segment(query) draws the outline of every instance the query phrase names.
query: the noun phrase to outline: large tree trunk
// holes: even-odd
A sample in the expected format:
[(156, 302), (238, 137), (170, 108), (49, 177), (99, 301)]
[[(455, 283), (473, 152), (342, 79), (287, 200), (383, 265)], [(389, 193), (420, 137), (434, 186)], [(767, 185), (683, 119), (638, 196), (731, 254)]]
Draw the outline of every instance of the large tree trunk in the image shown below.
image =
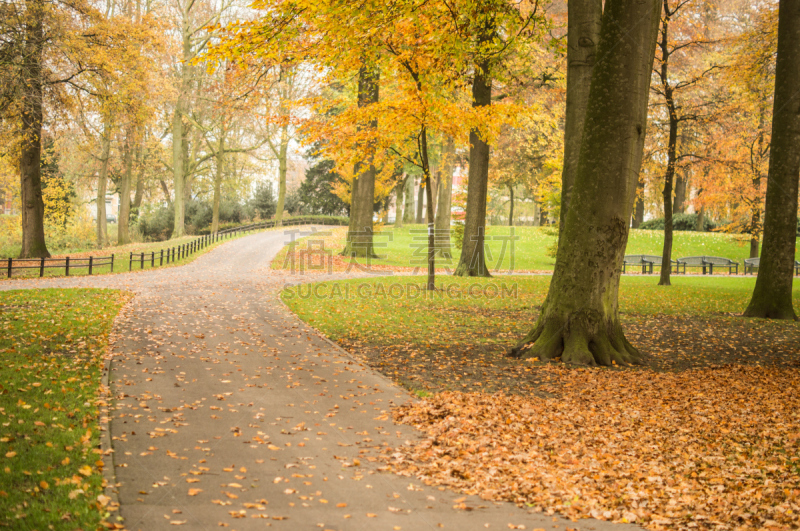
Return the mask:
[(644, 143), (650, 82), (660, 10), (660, 0), (606, 0), (597, 55), (600, 59), (594, 69), (577, 174), (558, 250), (555, 269), (548, 294), (535, 327), (512, 351), (513, 355), (526, 355), (542, 359), (561, 358), (564, 362), (586, 365), (607, 365), (639, 362), (642, 356), (625, 338), (619, 321), (618, 294), (620, 277)]
[(442, 258), (451, 259), (452, 253), (450, 235), (453, 178), (455, 153), (455, 145), (453, 137), (447, 136), (444, 141), (441, 165), (442, 169), (440, 173), (441, 177), (438, 192), (437, 206), (435, 216), (435, 238), (437, 251)]
[(792, 287), (795, 253), (798, 203), (798, 178), (800, 174), (800, 94), (796, 91), (800, 83), (800, 0), (779, 0), (778, 50), (776, 69), (771, 146), (764, 221), (764, 234), (760, 264), (753, 296), (744, 313), (745, 317), (758, 317), (797, 320), (792, 301)]
[(405, 199), (404, 217), (403, 220), (404, 223), (414, 223), (414, 212), (415, 202), (414, 198), (415, 188), (415, 175), (407, 175), (404, 193)]
[(25, 29), (24, 60), (21, 74), (22, 104), (21, 129), (22, 142), (20, 148), (19, 168), (21, 185), (22, 235), (21, 258), (38, 258), (50, 256), (45, 240), (44, 227), (44, 204), (42, 195), (41, 172), (41, 143), (43, 112), (42, 68), (44, 37), (43, 21), (44, 17), (44, 2), (40, 0), (28, 0), (27, 5), (27, 19)]
[(185, 232), (185, 206), (187, 190), (186, 176), (187, 156), (186, 145), (188, 141), (187, 136), (187, 126), (184, 122), (184, 115), (188, 113), (189, 107), (188, 99), (191, 87), (192, 69), (191, 61), (192, 55), (192, 47), (189, 12), (185, 8), (182, 13), (182, 40), (183, 62), (181, 68), (181, 84), (172, 123), (173, 171), (174, 205), (174, 228), (171, 237), (176, 238), (183, 236)]
[(637, 181), (636, 195), (632, 227), (637, 230), (644, 221), (644, 199), (645, 187), (644, 182), (640, 177)]
[(97, 244), (98, 248), (102, 248), (108, 245), (107, 222), (107, 212), (105, 206), (107, 190), (108, 171), (110, 159), (110, 150), (111, 146), (110, 131), (108, 126), (104, 125), (103, 133), (101, 136), (101, 165), (99, 174), (96, 200), (97, 204), (96, 215), (96, 226)]
[(559, 235), (563, 232), (564, 223), (569, 207), (579, 159), (592, 73), (596, 58), (596, 50), (599, 39), (602, 14), (602, 0), (570, 0), (567, 4), (568, 9), (567, 60), (567, 86), (563, 167)]
[[(488, 175), (490, 152), (490, 146), (478, 129), (471, 129), (469, 137), (470, 145), (466, 211), (462, 249), (459, 262), (454, 272), (454, 276), (478, 276), (487, 277), (491, 276), (485, 262), (485, 247), (486, 208), (488, 188)], [(484, 60), (475, 66), (474, 78), (472, 88), (472, 107), (477, 108), (491, 106), (492, 81), (490, 60)], [(477, 38), (480, 43), (489, 42), (494, 32), (492, 27)]]
[[(370, 257), (375, 256), (373, 249), (373, 224), (375, 167), (373, 165), (373, 155), (366, 155), (363, 161), (356, 165), (353, 194), (351, 204), (351, 224), (347, 234), (347, 242), (343, 254), (347, 256)], [(359, 71), (358, 94), (358, 107), (365, 107), (375, 104), (379, 101), (379, 72), (373, 67), (363, 65)], [(377, 128), (377, 120), (372, 120), (365, 126), (373, 130)]]
[(394, 225), (397, 229), (403, 226), (404, 200), (404, 193), (406, 182), (409, 176), (403, 173), (403, 179), (398, 182), (395, 188), (395, 204), (396, 212)]
[(129, 224), (131, 201), (131, 185), (133, 169), (133, 150), (131, 134), (128, 130), (124, 148), (123, 160), (124, 166), (119, 185), (119, 204), (118, 227), (117, 245), (124, 245), (130, 243)]

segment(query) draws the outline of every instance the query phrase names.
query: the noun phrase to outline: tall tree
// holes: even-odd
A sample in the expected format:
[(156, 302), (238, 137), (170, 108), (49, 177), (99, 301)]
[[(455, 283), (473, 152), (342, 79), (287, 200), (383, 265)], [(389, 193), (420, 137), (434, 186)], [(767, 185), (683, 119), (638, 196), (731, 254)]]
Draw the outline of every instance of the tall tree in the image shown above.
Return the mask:
[(42, 196), (41, 165), (43, 110), (43, 54), (46, 40), (44, 28), (46, 5), (43, 0), (27, 0), (25, 4), (24, 43), (21, 47), (22, 51), (22, 65), (19, 84), (22, 94), (21, 125), (21, 144), (19, 162), (21, 185), (22, 227), (22, 246), (20, 256), (26, 258), (50, 257), (45, 241), (44, 226), (44, 204)]
[(779, 0), (779, 11), (777, 56), (771, 144), (765, 214), (763, 247), (756, 284), (750, 303), (744, 313), (745, 316), (797, 320), (792, 301), (792, 288), (795, 253), (798, 204), (798, 180), (800, 176), (800, 93), (796, 90), (800, 83), (800, 0)]
[(626, 340), (619, 321), (618, 306), (619, 282), (645, 137), (651, 68), (653, 64), (661, 4), (660, 0), (606, 0), (603, 14), (596, 62), (593, 72), (576, 179), (557, 253), (555, 269), (547, 296), (536, 324), (531, 331), (512, 351), (512, 355), (525, 355), (543, 359), (561, 358), (565, 362), (586, 365), (607, 365), (639, 362), (642, 355)]
[(559, 234), (563, 232), (564, 222), (569, 209), (573, 186), (575, 181), (588, 102), (592, 73), (596, 59), (596, 52), (599, 39), (603, 7), (602, 0), (572, 0), (567, 3), (568, 10), (567, 55), (567, 84), (562, 183)]
[[(366, 156), (356, 165), (352, 187), (350, 218), (350, 224), (346, 238), (346, 245), (342, 254), (347, 256), (370, 257), (374, 256), (373, 245), (373, 209), (375, 194), (375, 179), (376, 171), (373, 159), (374, 142), (369, 138), (365, 141), (373, 145), (372, 149), (366, 147)], [(362, 109), (376, 105), (379, 101), (379, 73), (374, 65), (362, 64), (358, 74), (358, 107)], [(372, 119), (361, 127), (373, 131), (377, 128), (377, 119)]]

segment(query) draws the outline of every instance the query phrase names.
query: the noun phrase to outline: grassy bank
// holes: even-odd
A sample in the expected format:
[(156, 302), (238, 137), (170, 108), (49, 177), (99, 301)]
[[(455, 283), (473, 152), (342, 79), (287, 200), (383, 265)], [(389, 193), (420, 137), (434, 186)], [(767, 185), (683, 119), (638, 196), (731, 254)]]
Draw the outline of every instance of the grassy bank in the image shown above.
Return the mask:
[(103, 358), (113, 320), (126, 300), (126, 296), (114, 290), (27, 290), (0, 292), (0, 436), (0, 526), (16, 529), (97, 529), (108, 501), (102, 495), (102, 464), (99, 447), (98, 406)]

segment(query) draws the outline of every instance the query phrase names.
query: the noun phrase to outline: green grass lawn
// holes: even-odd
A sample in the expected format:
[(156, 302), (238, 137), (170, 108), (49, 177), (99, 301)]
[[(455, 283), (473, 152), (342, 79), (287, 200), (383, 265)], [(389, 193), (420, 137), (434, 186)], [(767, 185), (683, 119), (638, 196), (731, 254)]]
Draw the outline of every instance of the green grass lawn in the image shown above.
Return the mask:
[[(555, 259), (547, 255), (548, 248), (554, 245), (556, 238), (554, 229), (527, 226), (517, 227), (490, 226), (487, 230), (487, 264), (491, 269), (508, 270), (512, 265), (515, 271), (553, 270)], [(398, 229), (392, 226), (383, 227), (380, 234), (375, 235), (376, 253), (380, 258), (374, 260), (373, 264), (406, 267), (424, 266), (425, 254), (427, 244), (426, 227), (422, 225), (407, 225)], [(720, 233), (702, 233), (686, 231), (676, 231), (674, 235), (673, 259), (690, 256), (707, 255), (729, 258), (740, 263), (740, 272), (743, 272), (743, 260), (749, 256), (749, 241), (745, 236)], [(661, 255), (663, 246), (663, 231), (631, 230), (626, 254), (642, 254)], [(306, 248), (309, 240), (319, 241), (324, 239), (326, 249), (338, 252), (344, 247), (345, 229), (333, 229), (324, 236), (316, 235), (302, 240), (298, 249)], [(460, 250), (453, 248), (454, 255), (451, 261), (437, 259), (437, 266), (454, 268), (458, 261)], [(279, 269), (284, 262), (282, 253), (272, 266)], [(513, 254), (511, 237), (517, 238), (513, 243)]]
[[(534, 317), (545, 298), (551, 276), (509, 276), (484, 279), (439, 276), (437, 286), (441, 291), (431, 295), (424, 292), (424, 275), (322, 282), (289, 288), (282, 293), (282, 298), (299, 317), (335, 340), (355, 340), (378, 344), (400, 343), (443, 344), (458, 342), (461, 335), (489, 343), (508, 343), (513, 337), (521, 337), (532, 326)], [(620, 296), (620, 312), (624, 315), (670, 315), (690, 318), (740, 314), (747, 305), (755, 283), (755, 278), (675, 276), (671, 287), (659, 287), (654, 277), (622, 277)], [(793, 292), (796, 307), (800, 309), (800, 284), (796, 283)]]
[(128, 297), (118, 291), (69, 289), (65, 290), (25, 290), (0, 292), (0, 440), (0, 527), (12, 529), (95, 529), (99, 527), (107, 501), (102, 497), (102, 464), (99, 446), (98, 403), (104, 354), (113, 320)]

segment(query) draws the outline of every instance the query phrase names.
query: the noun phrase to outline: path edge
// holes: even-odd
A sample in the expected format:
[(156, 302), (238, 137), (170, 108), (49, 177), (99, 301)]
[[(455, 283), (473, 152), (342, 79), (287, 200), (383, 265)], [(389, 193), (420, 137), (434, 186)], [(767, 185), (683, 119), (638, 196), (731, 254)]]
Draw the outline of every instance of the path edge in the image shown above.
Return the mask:
[(132, 306), (135, 296), (131, 291), (117, 290), (123, 296), (128, 298), (114, 319), (111, 331), (105, 349), (98, 401), (99, 409), (99, 427), (101, 454), (101, 459), (103, 463), (103, 493), (109, 500), (106, 507), (107, 515), (103, 515), (102, 522), (110, 524), (110, 528), (116, 525), (110, 522), (114, 514), (119, 518), (120, 503), (116, 479), (113, 443), (111, 437), (111, 404), (113, 396), (110, 386), (110, 375), (112, 368), (112, 362), (114, 357), (113, 346), (116, 342), (118, 326), (121, 320)]
[[(317, 328), (311, 325), (299, 317), (283, 300), (280, 295), (286, 289), (286, 285), (277, 292), (276, 297), (279, 303), (287, 313), (296, 319), (314, 333), (325, 342), (338, 352), (372, 373), (387, 384), (404, 393), (410, 403), (416, 403), (420, 402), (420, 398), (413, 394), (403, 387), (399, 385), (381, 372), (374, 369), (367, 364), (362, 360), (358, 359), (340, 345), (329, 338)], [(302, 282), (298, 284), (306, 284), (314, 282), (312, 279), (307, 282)]]

